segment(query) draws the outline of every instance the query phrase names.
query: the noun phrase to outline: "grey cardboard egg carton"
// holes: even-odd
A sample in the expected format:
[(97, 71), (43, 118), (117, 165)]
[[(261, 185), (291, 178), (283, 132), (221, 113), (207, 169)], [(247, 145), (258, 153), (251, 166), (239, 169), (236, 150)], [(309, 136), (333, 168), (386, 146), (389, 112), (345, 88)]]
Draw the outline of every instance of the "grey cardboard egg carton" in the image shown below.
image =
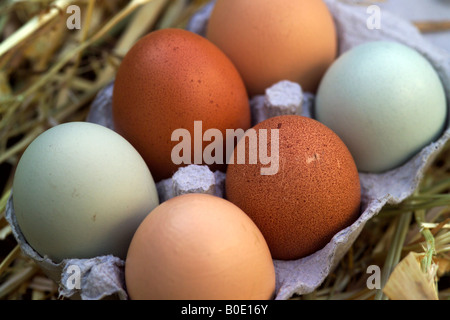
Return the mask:
[[(311, 255), (299, 260), (289, 261), (274, 260), (276, 275), (276, 292), (275, 299), (282, 300), (291, 298), (295, 294), (301, 295), (310, 293), (319, 287), (339, 262), (358, 237), (367, 222), (378, 213), (387, 204), (398, 204), (411, 195), (417, 188), (425, 171), (440, 152), (450, 137), (450, 127), (437, 141), (430, 143), (404, 165), (388, 172), (380, 174), (360, 173), (362, 192), (362, 206), (360, 218), (350, 226), (336, 234), (324, 248)], [(60, 284), (60, 294), (65, 297), (97, 300), (107, 298), (128, 299), (124, 279), (124, 261), (112, 256), (99, 257), (84, 260), (69, 259), (57, 264), (44, 257), (39, 256), (26, 242), (21, 234), (14, 217), (11, 197), (8, 203), (6, 216), (24, 253), (38, 263), (46, 274)], [(447, 98), (447, 102), (450, 108), (450, 54), (430, 44), (411, 23), (384, 10), (381, 29), (367, 29), (368, 15), (364, 6), (354, 6), (335, 0), (324, 0), (333, 16), (337, 28), (340, 54), (364, 42), (376, 40), (390, 40), (399, 42), (414, 48), (428, 59), (437, 71), (443, 83)], [(303, 91), (299, 85), (288, 81), (281, 81), (266, 90), (266, 94), (253, 97), (250, 101), (253, 125), (273, 116), (288, 114), (298, 114), (309, 117), (313, 117), (314, 105), (314, 95)], [(226, 198), (224, 186), (226, 175), (222, 172), (212, 172), (205, 166), (192, 165), (178, 170), (171, 178), (156, 183), (161, 203), (183, 193), (207, 193)], [(113, 82), (101, 91), (93, 103), (87, 121), (97, 123), (114, 130), (111, 112)], [(215, 1), (211, 1), (193, 16), (186, 29), (205, 36), (206, 27)], [(74, 266), (80, 272), (81, 278), (77, 288), (72, 280)]]

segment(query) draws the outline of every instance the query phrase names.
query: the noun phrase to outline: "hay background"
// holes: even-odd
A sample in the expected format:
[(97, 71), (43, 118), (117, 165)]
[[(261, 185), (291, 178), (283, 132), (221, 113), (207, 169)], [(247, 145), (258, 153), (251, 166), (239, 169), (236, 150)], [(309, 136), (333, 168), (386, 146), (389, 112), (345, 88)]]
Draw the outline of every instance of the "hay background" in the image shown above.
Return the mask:
[[(21, 154), (29, 143), (45, 130), (60, 123), (86, 120), (90, 104), (100, 90), (112, 80), (123, 56), (137, 39), (146, 33), (159, 28), (174, 27), (184, 28), (192, 14), (209, 0), (158, 0), (112, 1), (106, 0), (8, 1), (0, 1), (0, 224), (0, 299), (41, 300), (58, 299), (57, 286), (43, 274), (36, 264), (22, 255), (4, 217), (4, 211), (11, 187), (14, 171)], [(368, 223), (358, 239), (336, 269), (316, 291), (308, 295), (292, 299), (363, 299), (386, 298), (381, 291), (367, 289), (366, 282), (368, 275), (366, 271), (369, 265), (383, 266), (383, 281), (387, 281), (395, 266), (410, 252), (433, 256), (426, 271), (432, 275), (440, 299), (450, 299), (450, 233), (445, 225), (450, 221), (450, 198), (448, 194), (450, 186), (450, 148), (446, 148), (428, 172), (416, 196), (427, 197), (422, 201), (407, 201), (398, 207), (388, 207)], [(65, 8), (72, 3), (80, 6), (83, 20), (81, 30), (69, 30), (64, 26), (68, 17)], [(449, 28), (447, 21), (436, 23), (418, 20), (417, 25), (425, 32), (445, 30)], [(421, 231), (422, 222), (433, 223)], [(398, 242), (398, 234), (404, 235), (404, 241)], [(367, 5), (371, 3), (358, 1), (359, 5)], [(442, 221), (439, 231), (434, 227)], [(405, 214), (411, 217), (405, 223)], [(430, 233), (434, 242), (430, 244)], [(418, 290), (412, 286), (411, 292)], [(424, 210), (423, 203), (428, 204)], [(424, 243), (425, 236), (429, 241)]]

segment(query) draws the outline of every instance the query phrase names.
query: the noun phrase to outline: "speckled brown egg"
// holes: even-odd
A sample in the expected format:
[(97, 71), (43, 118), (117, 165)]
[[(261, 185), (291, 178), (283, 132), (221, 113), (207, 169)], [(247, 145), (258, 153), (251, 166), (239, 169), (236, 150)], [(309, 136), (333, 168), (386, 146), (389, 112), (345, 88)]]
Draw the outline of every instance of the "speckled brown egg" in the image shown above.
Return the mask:
[(226, 194), (228, 199), (248, 214), (264, 235), (274, 259), (293, 260), (305, 257), (323, 248), (332, 238), (337, 233), (352, 224), (359, 217), (361, 192), (358, 172), (353, 158), (346, 146), (334, 132), (316, 120), (300, 116), (278, 116), (259, 123), (253, 128), (259, 139), (263, 129), (267, 129), (269, 154), (272, 147), (271, 142), (272, 130), (279, 129), (279, 152), (278, 171), (271, 175), (261, 175), (261, 168), (268, 167), (259, 161), (255, 164), (251, 164), (247, 161), (240, 165), (237, 160), (239, 144), (246, 143), (246, 153), (250, 151), (248, 139), (241, 139), (236, 149), (235, 164), (229, 164), (226, 179)]
[[(163, 29), (150, 33), (137, 42), (126, 55), (121, 63), (115, 81), (113, 95), (113, 117), (115, 130), (126, 138), (141, 154), (149, 167), (156, 181), (170, 177), (181, 166), (191, 164), (209, 164), (212, 169), (225, 171), (225, 160), (206, 163), (201, 154), (194, 157), (196, 148), (195, 141), (203, 149), (211, 143), (203, 140), (203, 134), (210, 128), (218, 129), (225, 137), (226, 129), (248, 129), (250, 125), (250, 110), (248, 96), (242, 78), (231, 61), (224, 53), (208, 40), (192, 32), (180, 29)], [(178, 158), (189, 159), (180, 164), (173, 160), (172, 150), (188, 137), (191, 151), (185, 147)], [(172, 135), (176, 129), (184, 129), (189, 132), (189, 136)], [(201, 121), (201, 129), (194, 132), (194, 121)]]

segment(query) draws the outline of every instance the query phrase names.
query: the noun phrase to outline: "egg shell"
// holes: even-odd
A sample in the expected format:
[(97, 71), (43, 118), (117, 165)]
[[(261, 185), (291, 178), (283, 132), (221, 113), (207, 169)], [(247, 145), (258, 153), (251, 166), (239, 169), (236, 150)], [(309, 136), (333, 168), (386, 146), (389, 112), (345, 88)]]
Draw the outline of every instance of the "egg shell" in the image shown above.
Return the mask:
[(430, 62), (415, 50), (400, 43), (388, 41), (371, 41), (353, 48), (342, 55), (329, 69), (321, 82), (316, 99), (315, 118), (336, 132), (346, 144), (354, 157), (358, 168), (361, 172), (382, 173), (400, 166), (415, 155), (428, 144), (440, 137), (445, 128), (447, 116), (447, 104), (443, 84)]
[[(359, 217), (361, 194), (359, 177), (353, 158), (345, 145), (333, 131), (317, 121), (306, 117), (294, 115), (283, 115), (266, 120), (253, 127), (260, 139), (260, 129), (279, 130), (279, 171), (272, 175), (261, 175), (261, 168), (266, 166), (259, 161), (255, 164), (248, 163), (240, 164), (236, 161), (228, 166), (226, 178), (226, 198), (243, 210), (255, 223), (264, 235), (274, 259), (285, 260), (300, 259), (313, 253), (324, 247), (336, 233), (352, 224)], [(246, 155), (249, 151), (249, 145), (244, 138), (239, 141), (237, 151), (241, 143), (246, 143)], [(268, 150), (271, 150), (271, 139), (268, 139)]]
[(257, 1), (249, 0), (217, 0), (209, 20), (206, 32), (206, 36), (227, 54), (236, 66), (243, 78), (250, 96), (258, 94), (264, 94), (265, 89), (282, 80), (288, 80), (300, 83), (304, 91), (315, 93), (320, 80), (328, 67), (334, 60), (337, 54), (337, 37), (333, 19), (325, 3), (321, 0), (261, 0)]
[(124, 260), (133, 235), (139, 225), (146, 215), (159, 204), (157, 190), (151, 174), (142, 158), (129, 142), (115, 132), (100, 125), (82, 122), (73, 122), (59, 125), (46, 131), (36, 138), (26, 149), (19, 162), (14, 176), (13, 187), (14, 196), (13, 201), (16, 219), (22, 233), (30, 246), (43, 257), (47, 257), (57, 263), (65, 259), (79, 258), (84, 259), (105, 255), (113, 255)]
[(137, 230), (130, 246), (125, 265), (125, 278), (128, 292), (131, 299), (138, 300), (265, 300), (273, 298), (275, 287), (275, 271), (268, 247), (262, 234), (248, 216), (232, 203), (216, 196), (204, 194), (185, 194), (171, 199), (163, 203), (150, 213)]
[[(126, 138), (141, 153), (157, 182), (172, 176), (179, 167), (188, 164), (207, 164), (203, 161), (194, 161), (194, 139), (202, 141), (204, 132), (210, 128), (219, 129), (224, 137), (227, 129), (248, 129), (251, 125), (249, 100), (241, 77), (233, 64), (226, 55), (208, 40), (192, 32), (180, 29), (164, 29), (152, 32), (137, 42), (126, 55), (121, 64), (116, 77), (113, 92), (113, 115), (115, 130)], [(191, 139), (191, 162), (178, 165), (172, 159), (172, 150), (181, 141), (172, 141), (172, 133), (178, 129), (185, 129), (189, 131)], [(225, 157), (221, 163), (210, 164), (211, 169), (225, 171)], [(196, 136), (194, 129), (194, 121), (202, 121), (201, 136)], [(210, 142), (203, 142), (203, 150)]]

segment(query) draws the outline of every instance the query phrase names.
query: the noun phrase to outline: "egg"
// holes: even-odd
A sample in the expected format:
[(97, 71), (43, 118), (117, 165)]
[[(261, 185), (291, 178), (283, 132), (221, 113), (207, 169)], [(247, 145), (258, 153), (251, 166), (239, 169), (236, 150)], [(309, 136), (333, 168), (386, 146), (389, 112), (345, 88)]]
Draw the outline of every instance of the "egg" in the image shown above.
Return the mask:
[(27, 148), (21, 157), (14, 175), (13, 188), (13, 204), (15, 216), (20, 230), (31, 247), (43, 257), (47, 257), (56, 263), (72, 258), (85, 259), (106, 255), (111, 255), (125, 259), (128, 248), (135, 231), (146, 215), (158, 205), (158, 197), (154, 181), (148, 168), (139, 153), (122, 136), (107, 128), (96, 124), (83, 122), (72, 122), (56, 126), (39, 135)]
[(401, 166), (423, 148), (441, 135), (446, 124), (447, 106), (443, 85), (437, 73), (427, 59), (415, 50), (400, 43), (385, 41), (372, 41), (360, 45), (346, 52), (329, 68), (320, 85), (316, 99), (315, 118), (336, 132), (348, 147), (354, 158), (360, 172), (381, 173)]
[(134, 300), (267, 300), (273, 298), (275, 289), (275, 274), (274, 265), (264, 237), (249, 217), (235, 205), (224, 199), (212, 195), (191, 193), (175, 197), (163, 203), (151, 212), (141, 224), (135, 234), (129, 249), (125, 265), (125, 279), (129, 297)]
[[(258, 137), (260, 148), (266, 149), (262, 141), (267, 141), (267, 147), (270, 153), (278, 152), (278, 170), (273, 170), (272, 174), (262, 174), (265, 164), (259, 160), (254, 163), (248, 160), (244, 162), (235, 161), (228, 166), (225, 183), (227, 199), (243, 210), (254, 222), (261, 231), (267, 242), (273, 258), (281, 260), (294, 260), (303, 258), (323, 248), (335, 234), (352, 224), (358, 217), (360, 213), (361, 190), (358, 172), (352, 156), (345, 144), (332, 130), (314, 119), (295, 115), (284, 115), (267, 119), (251, 129)], [(251, 154), (249, 138), (242, 138), (237, 145), (234, 156), (237, 157), (239, 148), (246, 151), (246, 156)], [(261, 139), (263, 133), (272, 135), (278, 131), (278, 147), (272, 148), (277, 139)]]
[(207, 25), (206, 36), (227, 54), (236, 66), (243, 78), (250, 96), (264, 94), (265, 89), (282, 80), (288, 80), (299, 83), (304, 91), (315, 93), (320, 80), (328, 67), (334, 60), (337, 54), (337, 34), (332, 15), (322, 0), (222, 0), (217, 0)]
[[(213, 170), (226, 171), (226, 157), (210, 162), (205, 160), (201, 153), (212, 142), (203, 136), (210, 129), (218, 130), (224, 137), (227, 129), (248, 129), (251, 125), (249, 100), (242, 78), (231, 61), (224, 53), (208, 40), (190, 31), (169, 28), (151, 32), (136, 43), (126, 55), (121, 63), (115, 79), (112, 102), (114, 127), (116, 131), (123, 136), (140, 152), (157, 182), (163, 179), (171, 177), (179, 167), (190, 164), (207, 165)], [(181, 143), (187, 145), (180, 158), (174, 159), (172, 152)], [(176, 130), (184, 130), (187, 134), (181, 137)]]

